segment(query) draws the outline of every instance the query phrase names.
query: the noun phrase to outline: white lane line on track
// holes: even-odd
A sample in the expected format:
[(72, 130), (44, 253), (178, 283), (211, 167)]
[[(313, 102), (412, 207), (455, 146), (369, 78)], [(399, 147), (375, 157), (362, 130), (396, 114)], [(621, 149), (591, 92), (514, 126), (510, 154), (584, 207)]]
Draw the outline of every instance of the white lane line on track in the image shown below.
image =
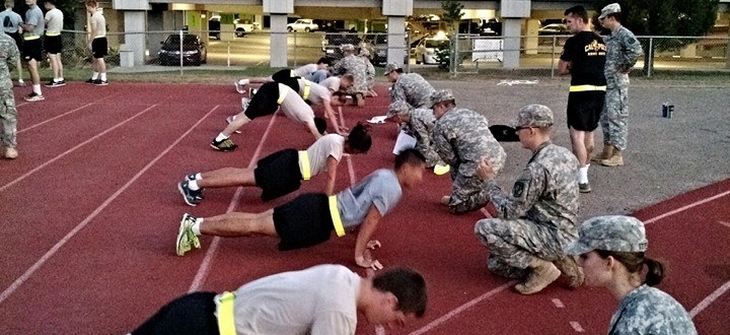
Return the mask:
[(55, 120), (74, 113), (78, 111), (86, 108), (95, 104), (97, 104), (107, 99), (122, 93), (117, 93), (103, 98), (87, 104), (77, 108), (51, 118), (23, 129), (17, 131), (17, 133), (21, 133), (27, 131), (45, 124)]
[[(187, 293), (191, 293), (199, 290), (199, 289), (205, 281), (210, 271), (210, 268), (214, 257), (220, 244), (220, 237), (217, 236), (213, 238), (210, 246), (206, 252), (205, 256)], [(263, 146), (271, 130), (275, 120), (278, 116), (279, 112), (276, 112), (271, 118), (267, 127), (259, 142), (248, 166), (248, 168), (252, 168), (257, 162)], [(233, 212), (240, 201), (245, 187), (238, 187), (225, 213)]]
[[(215, 106), (188, 130), (184, 133), (161, 153), (151, 161), (98, 207), (60, 240), (37, 261), (0, 294), (0, 305), (11, 295), (37, 270), (47, 261), (54, 256), (56, 252), (68, 242), (80, 231), (84, 228), (100, 213), (130, 186), (171, 150), (206, 118), (220, 106)], [(149, 111), (160, 104), (155, 104), (129, 119), (122, 122), (125, 123), (147, 111)]]
[(551, 301), (556, 308), (565, 308), (565, 306), (563, 302), (558, 298), (555, 298), (551, 299)]
[(570, 324), (573, 329), (577, 332), (585, 332), (584, 328), (581, 326), (579, 322), (575, 321), (571, 321)]
[(724, 192), (704, 199), (671, 211), (665, 213), (644, 221), (644, 224), (649, 224), (670, 216), (684, 211), (695, 207), (714, 200), (727, 195), (730, 194), (730, 191), (726, 191)]
[(125, 124), (142, 115), (160, 104), (156, 104), (149, 107), (129, 118), (115, 125), (96, 135), (51, 159), (24, 174), (12, 181), (7, 184), (0, 187), (0, 192), (4, 191), (11, 186), (21, 181), (43, 168), (60, 159), (82, 147), (90, 143)]
[(704, 299), (696, 306), (689, 312), (691, 318), (693, 318), (705, 309), (713, 302), (730, 289), (730, 281), (728, 281), (715, 291)]
[(720, 224), (728, 228), (730, 228), (730, 223), (723, 221), (716, 221)]

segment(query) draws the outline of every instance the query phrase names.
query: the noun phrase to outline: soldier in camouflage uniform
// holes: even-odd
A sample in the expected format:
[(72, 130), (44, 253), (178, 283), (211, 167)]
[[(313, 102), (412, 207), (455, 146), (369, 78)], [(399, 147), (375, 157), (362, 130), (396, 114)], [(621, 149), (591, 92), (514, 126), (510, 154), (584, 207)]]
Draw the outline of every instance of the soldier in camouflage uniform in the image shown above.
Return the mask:
[(361, 48), (360, 52), (358, 56), (365, 65), (367, 70), (366, 73), (366, 85), (367, 89), (366, 96), (371, 97), (378, 97), (377, 93), (373, 89), (374, 85), (375, 71), (374, 67), (371, 61), (371, 53), (365, 48)]
[[(644, 255), (648, 245), (643, 223), (636, 218), (625, 216), (601, 216), (587, 220), (581, 225), (578, 238), (564, 249), (567, 254), (579, 255), (579, 262), (585, 272), (586, 285), (605, 287), (621, 303), (613, 315), (609, 327), (608, 335), (628, 334), (637, 335), (696, 335), (697, 331), (690, 316), (681, 304), (665, 292), (653, 287), (662, 281), (664, 274), (663, 264)], [(646, 279), (642, 281), (642, 271), (646, 264)]]
[(494, 180), (497, 173), (490, 162), (481, 162), (477, 171), (478, 177), (486, 182), (486, 193), (497, 211), (497, 218), (478, 220), (475, 226), (475, 236), (489, 251), (487, 266), (492, 273), (509, 278), (524, 280), (514, 287), (521, 294), (532, 294), (540, 291), (558, 278), (562, 272), (570, 278), (572, 287), (580, 286), (584, 278), (573, 257), (566, 257), (563, 250), (577, 236), (578, 184), (575, 176), (578, 166), (578, 161), (569, 149), (551, 143), (550, 132), (554, 121), (552, 111), (544, 105), (528, 105), (521, 109), (515, 122), (515, 128), (523, 147), (532, 151), (533, 156), (515, 182), (511, 195), (503, 193)]
[(8, 159), (17, 159), (18, 153), (16, 148), (17, 144), (17, 111), (14, 97), (12, 89), (13, 85), (10, 73), (10, 66), (15, 66), (19, 63), (20, 55), (19, 50), (13, 38), (6, 34), (0, 33), (0, 98), (2, 102), (0, 106), (0, 119), (2, 122), (2, 131), (0, 134), (0, 139), (5, 147), (4, 153), (4, 157)]
[(618, 166), (623, 165), (622, 151), (626, 149), (627, 143), (628, 125), (627, 125), (629, 113), (628, 104), (629, 73), (642, 53), (641, 45), (632, 32), (621, 25), (621, 7), (616, 3), (608, 5), (602, 9), (599, 19), (603, 27), (611, 30), (611, 34), (604, 39), (607, 50), (604, 70), (607, 86), (604, 108), (601, 118), (601, 124), (604, 140), (604, 151), (593, 160), (605, 166)]
[[(415, 109), (403, 101), (398, 100), (390, 104), (386, 117), (399, 124), (404, 124), (403, 129), (416, 138), (416, 144), (415, 148), (426, 158), (426, 166), (438, 170), (437, 174), (441, 174), (448, 172), (448, 166), (441, 159), (434, 149), (432, 139), (433, 129), (436, 121), (432, 109)], [(436, 167), (441, 167), (440, 169), (436, 169)], [(442, 173), (438, 172), (446, 170)]]
[(364, 98), (367, 92), (367, 68), (363, 61), (355, 55), (355, 47), (351, 44), (345, 44), (341, 46), (344, 57), (337, 62), (332, 68), (332, 73), (335, 75), (339, 75), (352, 74), (354, 81), (352, 87), (348, 89), (347, 93), (353, 95), (355, 103), (360, 107), (364, 106)]
[(482, 114), (468, 109), (455, 107), (455, 99), (451, 90), (441, 90), (435, 92), (432, 97), (432, 107), (436, 120), (433, 132), (433, 146), (443, 161), (451, 166), (452, 188), (452, 194), (441, 199), (442, 204), (447, 205), (452, 213), (460, 214), (479, 209), (488, 203), (489, 199), (485, 189), (485, 183), (476, 175), (476, 169), (482, 159), (487, 159), (493, 167), (495, 171), (499, 171), (504, 165), (506, 157), (505, 151), (492, 135), (488, 127), (488, 121)]
[(431, 96), (435, 90), (432, 85), (425, 80), (421, 75), (414, 73), (404, 74), (402, 68), (395, 64), (391, 63), (386, 66), (384, 75), (387, 76), (390, 82), (394, 83), (390, 92), (390, 100), (393, 102), (400, 100), (404, 101), (415, 108), (431, 108)]

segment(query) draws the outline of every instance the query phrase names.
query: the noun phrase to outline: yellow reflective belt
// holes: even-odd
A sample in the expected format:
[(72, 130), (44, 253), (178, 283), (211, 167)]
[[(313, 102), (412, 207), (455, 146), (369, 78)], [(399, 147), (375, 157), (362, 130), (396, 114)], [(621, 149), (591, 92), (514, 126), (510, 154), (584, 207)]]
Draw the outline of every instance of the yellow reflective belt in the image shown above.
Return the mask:
[(332, 194), (329, 198), (329, 207), (335, 231), (338, 237), (341, 237), (345, 235), (345, 232), (337, 205), (337, 196)]
[(573, 86), (570, 86), (570, 92), (575, 92), (594, 91), (606, 91), (606, 86), (585, 85), (577, 85)]
[(104, 38), (107, 36), (105, 35), (100, 35), (95, 37), (94, 38), (94, 39), (99, 38)]
[(299, 151), (299, 158), (301, 166), (301, 171), (303, 180), (309, 180), (311, 179), (311, 175), (310, 164), (307, 151)]
[(25, 41), (31, 40), (35, 40), (40, 38), (40, 36), (34, 35), (30, 36), (23, 36), (23, 40), (27, 40)]
[(305, 85), (303, 95), (303, 100), (307, 100), (309, 96), (311, 89), (311, 82), (305, 79), (304, 81)]
[(220, 335), (236, 335), (235, 325), (234, 318), (234, 309), (235, 293), (229, 292), (224, 292), (220, 297), (220, 303), (217, 310), (218, 324)]
[(285, 98), (287, 94), (287, 90), (281, 88), (283, 84), (278, 84), (280, 85), (279, 87), (280, 95), (278, 101), (277, 99), (277, 104), (281, 105), (281, 104)]
[(59, 32), (51, 32), (47, 31), (46, 34), (46, 36), (59, 36), (62, 34)]

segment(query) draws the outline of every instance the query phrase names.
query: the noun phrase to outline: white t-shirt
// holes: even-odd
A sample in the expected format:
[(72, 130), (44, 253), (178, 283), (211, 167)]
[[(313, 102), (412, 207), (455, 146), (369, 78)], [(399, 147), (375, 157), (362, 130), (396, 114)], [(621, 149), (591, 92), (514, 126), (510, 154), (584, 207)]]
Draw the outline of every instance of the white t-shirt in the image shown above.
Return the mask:
[(60, 34), (63, 28), (63, 24), (64, 16), (61, 10), (57, 8), (53, 8), (47, 12), (45, 16), (46, 26), (46, 35), (51, 36), (56, 36)]
[(328, 88), (319, 84), (310, 81), (310, 91), (308, 99), (312, 104), (320, 106), (331, 101), (332, 93)]
[(242, 335), (350, 335), (355, 333), (357, 318), (357, 301), (359, 293), (361, 278), (343, 265), (320, 265), (308, 269), (277, 274), (259, 279), (246, 284), (237, 290), (234, 305), (235, 333)]
[[(326, 170), (327, 164), (326, 166), (327, 159), (331, 156), (338, 162), (340, 161), (343, 154), (345, 138), (338, 134), (327, 134), (318, 139), (318, 140), (307, 149), (307, 153), (310, 165), (310, 172), (312, 176), (319, 174), (322, 171)], [(300, 170), (301, 168), (301, 160), (300, 162)]]
[(327, 88), (332, 92), (335, 92), (340, 90), (341, 82), (341, 78), (337, 76), (331, 76), (319, 83), (319, 85), (323, 86)]
[(280, 104), (282, 112), (293, 121), (310, 125), (314, 128), (316, 128), (314, 124), (314, 113), (312, 109), (299, 95), (299, 94), (288, 86), (284, 84), (278, 83), (280, 95), (284, 92), (286, 92), (286, 96)]
[(319, 69), (317, 64), (309, 64), (302, 66), (294, 70), (293, 71), (293, 76), (298, 77), (303, 77), (309, 74), (311, 74), (315, 72)]

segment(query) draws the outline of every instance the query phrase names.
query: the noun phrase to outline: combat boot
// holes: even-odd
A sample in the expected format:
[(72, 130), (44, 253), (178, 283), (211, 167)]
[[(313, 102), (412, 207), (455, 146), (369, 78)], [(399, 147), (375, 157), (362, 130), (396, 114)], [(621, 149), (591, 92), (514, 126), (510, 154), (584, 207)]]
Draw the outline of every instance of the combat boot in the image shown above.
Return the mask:
[(601, 160), (600, 163), (602, 165), (611, 167), (620, 166), (624, 165), (623, 159), (622, 157), (621, 150), (611, 145), (612, 149), (613, 147), (612, 154), (609, 158)]
[(522, 294), (527, 295), (536, 293), (542, 290), (557, 279), (561, 273), (559, 269), (551, 262), (534, 257), (529, 264), (531, 271), (526, 281), (522, 283), (515, 285), (515, 290)]
[(567, 255), (562, 258), (553, 262), (554, 265), (561, 271), (563, 275), (567, 276), (570, 280), (569, 285), (570, 288), (576, 288), (580, 287), (583, 283), (584, 279), (584, 273), (581, 267), (576, 262), (574, 256)]
[(609, 158), (612, 156), (614, 147), (608, 143), (604, 143), (604, 145), (602, 153), (591, 158), (591, 161), (597, 162), (601, 162), (601, 161)]

